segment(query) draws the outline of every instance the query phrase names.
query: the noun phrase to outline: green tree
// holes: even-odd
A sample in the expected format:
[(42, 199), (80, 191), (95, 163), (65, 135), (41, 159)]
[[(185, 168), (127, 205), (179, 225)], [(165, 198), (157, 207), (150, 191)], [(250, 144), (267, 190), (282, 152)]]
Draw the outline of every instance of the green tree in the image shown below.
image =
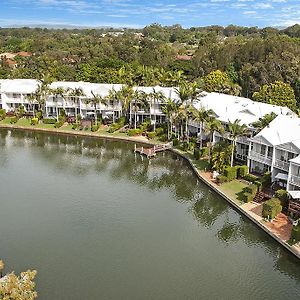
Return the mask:
[(281, 106), (285, 106), (295, 111), (296, 109), (296, 100), (294, 91), (292, 87), (288, 84), (281, 81), (275, 81), (274, 83), (263, 85), (257, 93), (256, 91), (253, 95), (253, 99), (256, 101), (263, 102), (275, 105)]
[(258, 132), (260, 131), (269, 125), (277, 116), (274, 112), (269, 113), (271, 114), (267, 114), (260, 118), (259, 119), (259, 120), (251, 124), (256, 130)]
[(216, 144), (215, 144), (212, 149), (212, 159), (211, 157), (212, 164), (212, 168), (222, 174), (225, 168), (225, 167), (229, 165), (233, 146), (231, 145), (227, 142), (221, 142)]
[(247, 127), (245, 124), (240, 124), (241, 121), (237, 119), (233, 122), (234, 123), (229, 122), (228, 126), (230, 137), (232, 141), (231, 157), (230, 162), (231, 168), (233, 165), (234, 155), (235, 147), (236, 149), (237, 138), (244, 135), (246, 133)]

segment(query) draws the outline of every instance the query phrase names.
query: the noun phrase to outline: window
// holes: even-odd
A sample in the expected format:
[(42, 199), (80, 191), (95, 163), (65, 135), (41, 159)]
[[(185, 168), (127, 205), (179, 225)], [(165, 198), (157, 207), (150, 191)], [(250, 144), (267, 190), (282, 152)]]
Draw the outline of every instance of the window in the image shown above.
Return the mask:
[(266, 151), (266, 145), (261, 145), (261, 149), (260, 153), (261, 155), (265, 155)]
[(272, 157), (273, 155), (273, 147), (268, 147), (268, 151), (267, 155), (268, 157)]

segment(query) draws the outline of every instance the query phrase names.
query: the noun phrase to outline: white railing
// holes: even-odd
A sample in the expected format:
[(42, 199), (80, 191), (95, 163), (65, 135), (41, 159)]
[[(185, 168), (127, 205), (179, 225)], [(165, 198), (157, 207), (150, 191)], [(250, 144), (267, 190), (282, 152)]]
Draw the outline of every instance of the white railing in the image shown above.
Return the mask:
[(300, 177), (295, 175), (291, 175), (290, 179), (290, 183), (292, 184), (300, 187)]
[(266, 164), (271, 166), (272, 164), (272, 159), (269, 157), (265, 157), (267, 156), (262, 155), (259, 153), (252, 150), (251, 152), (250, 150), (249, 158), (253, 160), (257, 161), (261, 163)]
[(286, 162), (278, 159), (275, 159), (274, 164), (274, 166), (281, 169), (285, 171), (288, 171), (289, 169), (289, 163)]

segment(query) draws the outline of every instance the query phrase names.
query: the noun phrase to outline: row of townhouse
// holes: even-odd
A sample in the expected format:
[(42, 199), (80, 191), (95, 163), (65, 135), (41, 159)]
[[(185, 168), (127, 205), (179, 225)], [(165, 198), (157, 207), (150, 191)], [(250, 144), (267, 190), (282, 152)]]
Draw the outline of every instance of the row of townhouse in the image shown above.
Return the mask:
[[(103, 97), (107, 97), (111, 90), (118, 91), (122, 88), (122, 84), (103, 84), (84, 82), (54, 82), (49, 85), (49, 92), (45, 104), (45, 115), (48, 117), (55, 117), (61, 110), (65, 111), (67, 115), (73, 115), (80, 114), (82, 118), (94, 114), (95, 107), (91, 101), (95, 95)], [(37, 103), (30, 103), (29, 96), (35, 93), (41, 83), (37, 80), (27, 79), (6, 79), (0, 81), (0, 108), (4, 108), (7, 111), (13, 111), (22, 105), (26, 111), (31, 112), (37, 108)], [(162, 110), (162, 104), (159, 100), (151, 103), (148, 108), (143, 107), (137, 102), (133, 102), (129, 113), (136, 118), (137, 122), (143, 122), (147, 117), (156, 122), (160, 123), (165, 121), (165, 116)], [(96, 112), (102, 116), (113, 117), (111, 116), (119, 117), (122, 110), (122, 104), (111, 101), (106, 104), (100, 103), (96, 103)], [(178, 99), (175, 88), (155, 86), (156, 87), (134, 87), (134, 90), (142, 91), (148, 94), (155, 92), (159, 92), (163, 94), (165, 98), (169, 98), (174, 100)], [(82, 90), (82, 96), (72, 96), (66, 91)], [(63, 96), (50, 93), (54, 90), (60, 88), (66, 92)]]

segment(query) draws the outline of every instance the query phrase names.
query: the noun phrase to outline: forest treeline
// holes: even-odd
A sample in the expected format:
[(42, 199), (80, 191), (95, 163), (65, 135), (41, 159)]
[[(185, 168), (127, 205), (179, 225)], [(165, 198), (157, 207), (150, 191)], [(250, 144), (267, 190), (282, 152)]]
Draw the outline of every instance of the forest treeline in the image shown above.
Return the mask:
[(33, 78), (53, 80), (78, 81), (87, 81), (101, 83), (121, 83), (141, 85), (161, 85), (165, 86), (178, 85), (183, 81), (197, 82), (208, 90), (228, 93), (253, 98), (258, 101), (264, 101), (264, 96), (256, 93), (268, 93), (270, 89), (278, 91), (282, 87), (287, 88), (280, 97), (290, 93), (291, 86), (298, 108), (300, 101), (300, 24), (281, 30), (274, 28), (241, 27), (232, 25), (225, 27), (218, 26), (196, 27), (185, 29), (178, 25), (164, 27), (158, 24), (153, 24), (141, 29), (126, 29), (122, 31), (107, 28), (101, 29), (78, 29), (0, 28), (0, 53), (13, 53), (24, 51), (34, 53), (29, 57), (16, 57), (18, 65), (13, 69), (2, 59), (0, 70), (0, 78)]

